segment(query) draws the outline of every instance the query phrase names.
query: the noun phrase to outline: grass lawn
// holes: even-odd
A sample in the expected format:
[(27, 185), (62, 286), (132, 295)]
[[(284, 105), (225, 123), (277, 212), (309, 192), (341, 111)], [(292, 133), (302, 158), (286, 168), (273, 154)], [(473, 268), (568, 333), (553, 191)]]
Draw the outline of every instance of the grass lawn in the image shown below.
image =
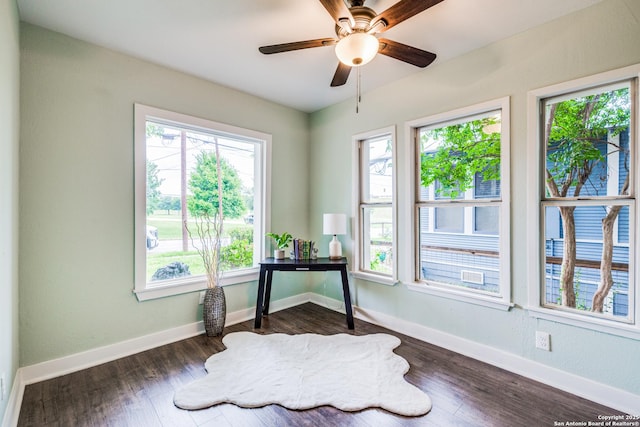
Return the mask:
[[(160, 268), (164, 267), (173, 262), (183, 262), (188, 266), (192, 276), (205, 274), (204, 264), (200, 256), (197, 251), (181, 252), (183, 251), (165, 252), (157, 252), (151, 251), (147, 253), (147, 280), (150, 280), (154, 273)], [(164, 240), (182, 240), (182, 223), (181, 216), (179, 211), (171, 211), (168, 215), (166, 211), (157, 210), (152, 216), (147, 217), (147, 224), (158, 228), (158, 237), (161, 243)], [(229, 237), (231, 232), (237, 229), (248, 230), (252, 229), (253, 225), (244, 223), (243, 219), (233, 219), (231, 220), (225, 220), (223, 237)], [(188, 220), (188, 224), (197, 240), (197, 234), (193, 220)]]
[[(179, 213), (174, 213), (170, 215), (166, 215), (166, 211), (156, 211), (153, 216), (147, 217), (147, 224), (156, 227), (158, 230), (158, 236), (160, 240), (171, 240), (182, 239), (182, 221)], [(224, 236), (222, 237), (228, 236), (231, 231), (238, 228), (248, 229), (253, 226), (249, 224), (245, 224), (241, 219), (236, 219), (234, 220), (225, 220), (224, 227)], [(195, 237), (195, 226), (192, 220), (188, 220), (188, 225)], [(163, 212), (165, 214), (159, 214), (159, 212)]]
[(158, 230), (158, 236), (160, 240), (173, 240), (182, 238), (182, 222), (170, 219), (163, 219), (147, 218), (147, 224), (156, 227)]

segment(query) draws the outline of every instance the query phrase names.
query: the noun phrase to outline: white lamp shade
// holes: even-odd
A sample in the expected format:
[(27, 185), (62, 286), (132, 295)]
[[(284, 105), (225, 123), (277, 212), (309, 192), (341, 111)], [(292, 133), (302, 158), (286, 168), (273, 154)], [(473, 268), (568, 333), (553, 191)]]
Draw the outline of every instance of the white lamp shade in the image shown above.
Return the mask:
[(344, 214), (329, 213), (323, 215), (323, 234), (328, 235), (342, 235), (346, 234), (346, 215)]
[(351, 66), (358, 66), (365, 65), (373, 59), (378, 51), (379, 47), (379, 42), (377, 38), (371, 34), (360, 32), (355, 32), (341, 39), (337, 44), (335, 50), (337, 56), (340, 61), (346, 65)]

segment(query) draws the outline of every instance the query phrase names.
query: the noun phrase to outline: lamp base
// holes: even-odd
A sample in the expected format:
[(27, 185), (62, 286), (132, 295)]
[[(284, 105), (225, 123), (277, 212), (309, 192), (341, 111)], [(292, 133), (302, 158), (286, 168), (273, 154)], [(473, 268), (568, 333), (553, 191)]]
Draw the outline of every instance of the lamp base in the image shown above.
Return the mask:
[(334, 235), (332, 240), (329, 245), (329, 259), (338, 259), (342, 258), (342, 251), (341, 244), (338, 239), (336, 235)]

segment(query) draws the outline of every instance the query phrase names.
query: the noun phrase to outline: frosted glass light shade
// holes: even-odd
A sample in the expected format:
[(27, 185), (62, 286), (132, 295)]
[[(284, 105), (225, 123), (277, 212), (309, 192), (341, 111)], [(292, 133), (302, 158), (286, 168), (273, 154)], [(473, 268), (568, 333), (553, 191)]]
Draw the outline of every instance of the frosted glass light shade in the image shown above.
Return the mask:
[(323, 215), (323, 234), (328, 235), (342, 235), (346, 234), (346, 214), (340, 214), (330, 213)]
[(375, 56), (379, 47), (379, 42), (377, 38), (371, 34), (360, 32), (355, 32), (341, 39), (337, 44), (335, 50), (338, 59), (344, 64), (350, 66), (359, 66), (364, 65), (371, 61)]

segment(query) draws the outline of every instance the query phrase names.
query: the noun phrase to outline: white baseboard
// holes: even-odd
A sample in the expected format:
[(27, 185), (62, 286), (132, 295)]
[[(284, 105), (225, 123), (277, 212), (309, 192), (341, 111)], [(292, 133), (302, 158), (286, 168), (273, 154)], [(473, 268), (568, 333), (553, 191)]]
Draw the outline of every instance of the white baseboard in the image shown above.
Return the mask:
[[(303, 293), (290, 297), (272, 301), (269, 308), (270, 313), (279, 311), (305, 303), (310, 302), (312, 293)], [(248, 308), (227, 314), (226, 325), (231, 325), (254, 319), (256, 310), (255, 307)]]
[[(48, 361), (20, 368), (23, 382), (26, 385), (64, 375), (111, 361), (144, 351), (202, 334), (204, 330), (203, 321), (189, 324), (147, 335), (112, 344)], [(270, 306), (270, 311), (274, 312), (286, 309), (310, 301), (310, 292), (275, 301)], [(255, 307), (227, 313), (226, 325), (232, 325), (255, 318)]]
[[(389, 329), (478, 360), (556, 388), (629, 414), (636, 415), (640, 406), (640, 395), (635, 394), (558, 369), (482, 344), (424, 326), (370, 310), (364, 310), (358, 307), (354, 309), (354, 317)], [(313, 302), (322, 298), (314, 294)], [(320, 305), (331, 307), (331, 303)], [(331, 300), (334, 306), (337, 300)]]
[[(309, 302), (311, 302), (322, 307), (345, 314), (346, 312), (345, 306), (343, 300), (337, 300), (321, 295), (314, 293), (310, 293), (309, 298)], [(356, 311), (356, 307), (353, 305), (352, 310), (355, 316)]]
[(24, 384), (27, 385), (71, 373), (108, 362), (173, 342), (199, 335), (205, 330), (202, 322), (195, 322), (190, 324), (104, 346), (36, 364), (20, 368)]
[[(204, 330), (203, 321), (198, 321), (190, 324), (108, 345), (44, 362), (24, 367), (18, 369), (5, 414), (3, 420), (2, 427), (12, 427), (17, 425), (24, 390), (27, 385), (68, 374), (161, 346), (202, 334)], [(311, 298), (312, 293), (305, 293), (274, 301), (270, 304), (270, 312), (275, 312), (308, 302)], [(227, 313), (226, 325), (231, 325), (255, 318), (255, 307)]]
[(21, 405), (25, 387), (21, 377), (21, 371), (18, 369), (15, 376), (12, 388), (11, 390), (1, 426), (4, 427), (13, 427), (17, 426)]
[[(456, 352), (604, 405), (633, 415), (640, 406), (640, 396), (632, 393), (532, 361), (528, 359), (434, 329), (370, 310), (366, 310), (354, 306), (354, 317)], [(29, 366), (18, 368), (1, 427), (12, 427), (17, 425), (24, 390), (26, 385), (64, 375), (164, 345), (204, 333), (204, 324), (200, 321), (163, 331)], [(308, 302), (310, 302), (344, 314), (344, 302), (313, 293), (306, 293), (271, 302), (270, 311), (275, 312)], [(253, 319), (255, 315), (255, 307), (228, 313), (226, 324), (231, 325)]]

